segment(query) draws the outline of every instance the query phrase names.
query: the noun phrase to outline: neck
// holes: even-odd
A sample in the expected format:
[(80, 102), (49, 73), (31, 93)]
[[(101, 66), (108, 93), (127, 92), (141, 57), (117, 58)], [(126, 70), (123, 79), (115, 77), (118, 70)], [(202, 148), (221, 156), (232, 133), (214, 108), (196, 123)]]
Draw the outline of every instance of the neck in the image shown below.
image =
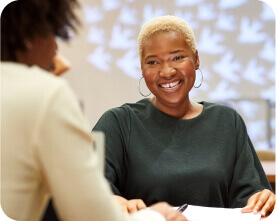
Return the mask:
[(180, 119), (189, 119), (193, 118), (197, 116), (201, 113), (203, 106), (200, 104), (190, 101), (188, 96), (180, 105), (175, 105), (173, 104), (169, 106), (170, 105), (165, 105), (161, 102), (156, 99), (156, 97), (152, 97), (151, 101), (155, 107), (159, 109), (161, 111), (173, 117)]

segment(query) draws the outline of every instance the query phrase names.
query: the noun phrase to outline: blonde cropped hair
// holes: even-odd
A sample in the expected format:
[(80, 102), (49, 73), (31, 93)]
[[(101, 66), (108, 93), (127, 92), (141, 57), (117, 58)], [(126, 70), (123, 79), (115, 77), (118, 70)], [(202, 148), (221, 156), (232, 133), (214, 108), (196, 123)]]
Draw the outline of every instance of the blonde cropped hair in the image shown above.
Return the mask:
[(196, 52), (196, 47), (195, 38), (194, 34), (192, 30), (186, 22), (175, 16), (167, 15), (165, 16), (160, 16), (153, 19), (144, 24), (141, 29), (138, 38), (138, 43), (140, 60), (141, 62), (143, 46), (145, 40), (159, 33), (173, 31), (177, 32), (184, 35), (186, 43), (189, 45), (194, 53)]

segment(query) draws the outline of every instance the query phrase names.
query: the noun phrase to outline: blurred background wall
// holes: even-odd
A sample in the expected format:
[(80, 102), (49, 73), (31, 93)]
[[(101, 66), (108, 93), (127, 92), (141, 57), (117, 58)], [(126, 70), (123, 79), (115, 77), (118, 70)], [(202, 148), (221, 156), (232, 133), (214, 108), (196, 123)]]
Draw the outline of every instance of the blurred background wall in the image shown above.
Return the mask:
[[(104, 112), (113, 107), (119, 106), (128, 102), (135, 102), (143, 98), (139, 93), (137, 85), (141, 75), (137, 44), (137, 37), (142, 24), (154, 17), (168, 14), (178, 16), (187, 22), (194, 30), (201, 63), (200, 68), (205, 78), (201, 87), (192, 89), (191, 97), (196, 101), (206, 100), (206, 101), (223, 103), (232, 106), (237, 109), (246, 122), (249, 134), (256, 149), (270, 149), (275, 150), (275, 16), (271, 8), (263, 2), (255, 0), (109, 0), (80, 0), (82, 8), (79, 12), (82, 22), (82, 27), (70, 43), (59, 42), (59, 51), (71, 61), (72, 67), (65, 77), (77, 94), (89, 123), (92, 128)], [(200, 72), (196, 76), (200, 81)], [(143, 93), (147, 93), (146, 88)]]

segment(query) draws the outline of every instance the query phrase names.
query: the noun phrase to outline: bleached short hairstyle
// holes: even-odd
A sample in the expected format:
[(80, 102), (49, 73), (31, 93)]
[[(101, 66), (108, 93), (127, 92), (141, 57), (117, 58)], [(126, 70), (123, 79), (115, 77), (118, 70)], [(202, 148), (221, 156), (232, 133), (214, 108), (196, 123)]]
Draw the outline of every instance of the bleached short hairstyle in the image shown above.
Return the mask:
[(185, 38), (186, 42), (191, 48), (194, 53), (196, 52), (196, 48), (195, 37), (193, 31), (187, 23), (181, 19), (175, 16), (168, 15), (164, 16), (160, 16), (153, 19), (144, 24), (141, 29), (138, 38), (138, 44), (140, 60), (141, 62), (143, 46), (145, 40), (159, 33), (174, 31), (180, 33), (181, 35), (182, 33)]

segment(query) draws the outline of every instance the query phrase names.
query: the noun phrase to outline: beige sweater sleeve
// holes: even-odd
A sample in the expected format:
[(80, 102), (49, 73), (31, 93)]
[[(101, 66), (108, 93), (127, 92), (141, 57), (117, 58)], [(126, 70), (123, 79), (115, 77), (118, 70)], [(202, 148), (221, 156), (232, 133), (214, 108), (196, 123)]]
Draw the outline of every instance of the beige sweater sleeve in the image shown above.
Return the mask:
[(62, 84), (50, 93), (41, 111), (34, 138), (33, 150), (41, 169), (41, 176), (48, 185), (49, 191), (53, 198), (59, 217), (64, 220), (83, 220), (111, 221), (151, 220), (162, 221), (166, 219), (160, 214), (153, 211), (144, 211), (130, 216), (121, 212), (121, 211), (113, 201), (111, 191), (98, 166), (99, 159), (92, 146), (92, 139), (89, 129), (80, 109), (78, 102), (71, 90), (66, 84)]

